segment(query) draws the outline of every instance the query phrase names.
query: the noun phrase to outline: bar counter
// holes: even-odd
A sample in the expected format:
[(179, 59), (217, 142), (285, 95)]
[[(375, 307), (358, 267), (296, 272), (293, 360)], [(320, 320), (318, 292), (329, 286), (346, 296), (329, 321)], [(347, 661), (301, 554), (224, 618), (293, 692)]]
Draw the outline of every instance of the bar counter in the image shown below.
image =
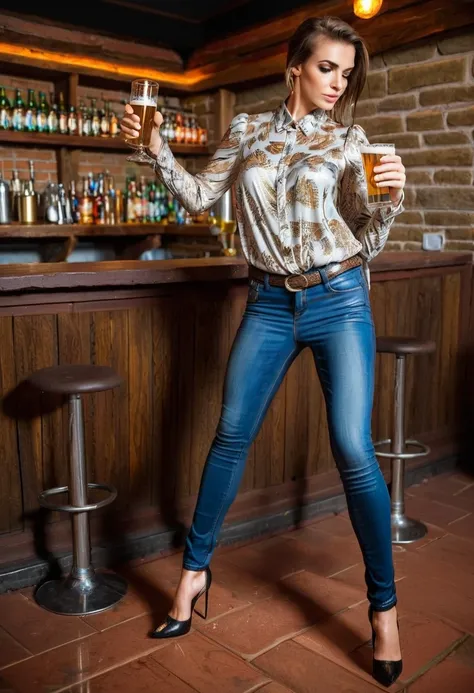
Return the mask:
[[(0, 265), (0, 377), (2, 404), (0, 412), (0, 590), (35, 583), (46, 573), (49, 551), (67, 562), (70, 548), (69, 518), (55, 513), (46, 518), (38, 505), (38, 493), (44, 489), (67, 484), (67, 408), (62, 401), (32, 391), (25, 381), (32, 372), (42, 367), (67, 363), (93, 363), (111, 365), (126, 380), (121, 389), (84, 397), (86, 446), (89, 481), (115, 484), (119, 498), (109, 507), (91, 515), (95, 565), (167, 551), (180, 546), (190, 520), (206, 455), (218, 420), (227, 357), (247, 298), (247, 265), (241, 258)], [(435, 340), (438, 350), (432, 355), (408, 358), (406, 434), (431, 445), (431, 455), (408, 467), (409, 482), (453, 464), (462, 455), (472, 428), (472, 364), (474, 353), (474, 318), (472, 306), (472, 257), (470, 253), (389, 253), (383, 253), (371, 263), (371, 298), (377, 334), (406, 335)], [(308, 349), (295, 361), (275, 398), (250, 454), (239, 495), (228, 515), (221, 539), (226, 542), (245, 540), (267, 531), (278, 531), (319, 513), (344, 508), (344, 497), (330, 452), (322, 394)], [(392, 357), (380, 354), (377, 358), (373, 435), (375, 440), (391, 437), (394, 365)]]

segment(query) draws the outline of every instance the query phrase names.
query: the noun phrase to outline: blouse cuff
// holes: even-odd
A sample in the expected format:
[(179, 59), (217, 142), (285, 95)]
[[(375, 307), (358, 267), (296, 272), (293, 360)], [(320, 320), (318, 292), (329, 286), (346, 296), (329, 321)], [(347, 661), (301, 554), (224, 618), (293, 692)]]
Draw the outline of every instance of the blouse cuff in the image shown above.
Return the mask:
[(391, 205), (380, 207), (377, 211), (379, 214), (381, 219), (384, 223), (393, 220), (397, 216), (402, 213), (405, 209), (403, 205), (404, 197), (404, 191), (402, 191), (401, 199), (397, 205)]

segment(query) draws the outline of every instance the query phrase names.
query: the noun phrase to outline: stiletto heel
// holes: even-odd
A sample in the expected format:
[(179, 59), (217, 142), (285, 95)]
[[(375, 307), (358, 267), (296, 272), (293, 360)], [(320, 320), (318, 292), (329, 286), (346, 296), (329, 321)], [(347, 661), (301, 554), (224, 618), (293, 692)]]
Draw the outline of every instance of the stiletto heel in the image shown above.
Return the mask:
[[(150, 637), (160, 639), (183, 636), (188, 633), (191, 627), (193, 612), (195, 612), (204, 619), (207, 619), (209, 599), (209, 592), (212, 581), (212, 576), (210, 568), (208, 566), (205, 570), (206, 578), (206, 582), (204, 588), (192, 599), (191, 606), (191, 615), (189, 619), (184, 621), (179, 621), (168, 615), (164, 622), (156, 629), (150, 633)], [(199, 613), (195, 608), (198, 601), (205, 594), (205, 607), (204, 614)]]
[[(403, 665), (402, 659), (398, 660), (377, 660), (373, 654), (373, 670), (372, 674), (373, 678), (381, 684), (387, 687), (391, 686), (399, 677), (402, 673)], [(372, 644), (373, 652), (375, 653), (376, 634), (373, 625), (373, 612), (372, 607), (369, 607), (369, 621), (371, 625), (372, 633)], [(397, 619), (397, 628), (399, 629), (398, 617)]]

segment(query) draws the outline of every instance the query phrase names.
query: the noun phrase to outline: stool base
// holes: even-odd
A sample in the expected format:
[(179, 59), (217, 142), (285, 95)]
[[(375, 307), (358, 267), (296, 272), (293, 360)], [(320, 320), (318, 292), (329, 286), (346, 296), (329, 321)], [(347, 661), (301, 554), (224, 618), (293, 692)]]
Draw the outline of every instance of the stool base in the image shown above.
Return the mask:
[(409, 518), (403, 515), (392, 515), (391, 519), (392, 535), (392, 544), (403, 544), (415, 542), (425, 536), (428, 530), (426, 526), (421, 522), (417, 520)]
[(75, 578), (70, 575), (65, 579), (48, 581), (39, 587), (35, 594), (35, 599), (38, 604), (48, 610), (57, 614), (76, 615), (88, 615), (104, 611), (112, 607), (123, 598), (127, 591), (127, 582), (120, 576), (112, 572), (98, 573), (90, 569), (83, 578)]

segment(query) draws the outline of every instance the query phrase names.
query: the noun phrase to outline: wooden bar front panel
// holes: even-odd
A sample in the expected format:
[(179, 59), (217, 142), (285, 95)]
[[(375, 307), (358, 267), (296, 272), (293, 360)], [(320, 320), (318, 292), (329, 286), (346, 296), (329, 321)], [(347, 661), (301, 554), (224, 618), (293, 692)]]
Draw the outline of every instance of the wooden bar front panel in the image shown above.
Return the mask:
[[(176, 284), (121, 291), (100, 290), (90, 295), (71, 293), (70, 303), (45, 293), (43, 304), (23, 298), (22, 304), (6, 309), (4, 297), (1, 321), (0, 382), (3, 406), (0, 412), (0, 532), (7, 534), (28, 527), (28, 516), (38, 508), (37, 495), (44, 488), (67, 483), (67, 406), (33, 392), (22, 393), (22, 381), (38, 368), (63, 363), (94, 363), (111, 365), (126, 379), (121, 389), (84, 397), (86, 448), (90, 481), (114, 483), (120, 492), (109, 512), (120, 520), (140, 509), (152, 509), (164, 526), (175, 521), (181, 507), (198, 493), (201, 472), (219, 417), (222, 387), (228, 355), (245, 305), (247, 291), (245, 281), (228, 282)], [(469, 340), (469, 304), (471, 267), (467, 264), (405, 271), (372, 273), (371, 297), (377, 334), (408, 335), (435, 340), (438, 350), (432, 355), (408, 358), (406, 425), (407, 436), (454, 442), (462, 435), (459, 407), (463, 395), (465, 359), (459, 357), (473, 347)], [(329, 446), (323, 397), (309, 349), (295, 361), (273, 402), (249, 456), (239, 498), (246, 498), (245, 493), (300, 481), (335, 469)], [(389, 437), (392, 417), (394, 360), (390, 355), (377, 356), (373, 439)]]

